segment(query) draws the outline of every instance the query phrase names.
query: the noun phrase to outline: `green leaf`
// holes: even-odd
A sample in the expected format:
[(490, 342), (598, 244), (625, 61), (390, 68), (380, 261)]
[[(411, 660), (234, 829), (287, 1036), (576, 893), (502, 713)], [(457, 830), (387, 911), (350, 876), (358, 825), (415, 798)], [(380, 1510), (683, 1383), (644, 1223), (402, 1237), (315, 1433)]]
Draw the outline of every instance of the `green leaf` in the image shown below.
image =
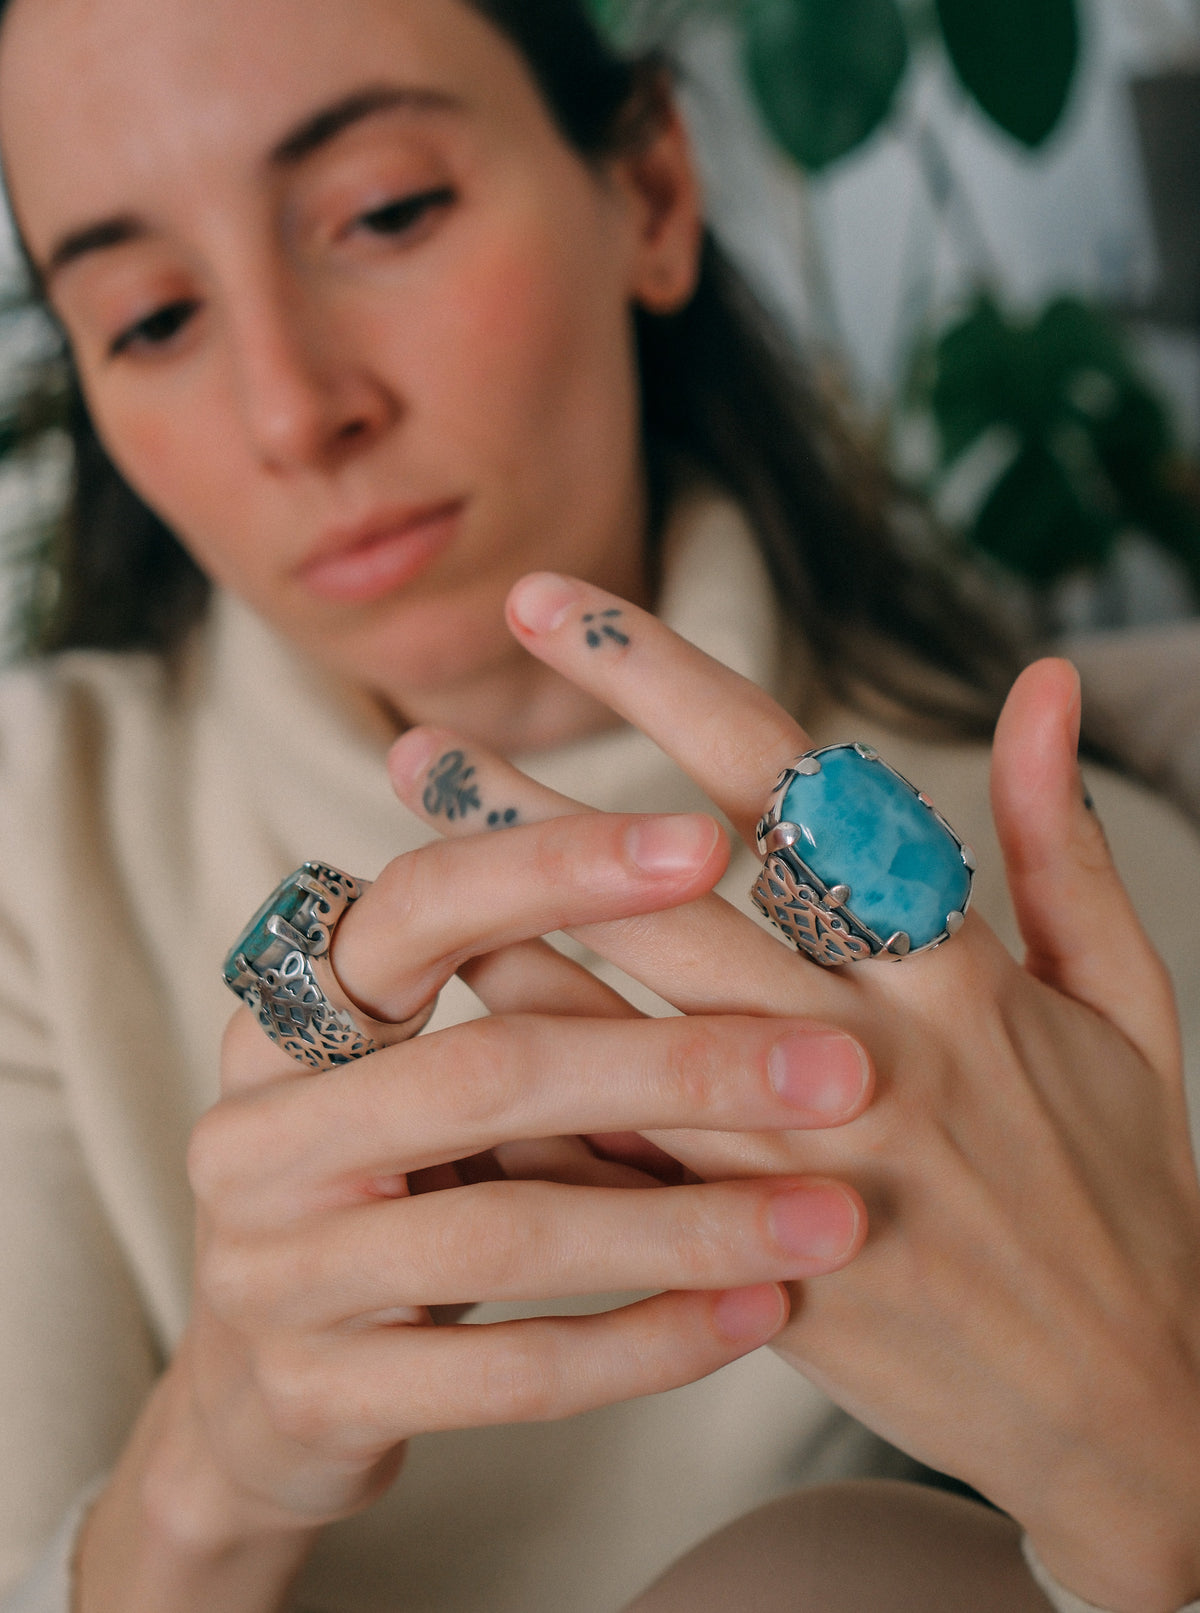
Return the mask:
[(755, 0), (748, 11), (745, 40), (746, 63), (751, 85), (769, 131), (787, 153), (809, 171), (821, 171), (865, 142), (886, 120), (908, 63), (907, 37), (896, 0)]
[(989, 117), (1026, 147), (1036, 148), (1051, 134), (1064, 112), (1079, 59), (1079, 31), (1076, 0), (937, 0), (937, 9), (950, 59), (963, 85)]
[(1040, 585), (1074, 569), (1102, 564), (1121, 530), (1140, 529), (1179, 557), (1200, 586), (1200, 490), (1184, 478), (1165, 408), (1134, 368), (1117, 327), (1106, 313), (1070, 297), (1057, 298), (1031, 322), (1009, 322), (991, 299), (982, 295), (965, 317), (939, 339), (925, 389), (941, 441), (941, 466), (946, 470), (989, 433), (1001, 427), (1016, 440), (1016, 457), (991, 490), (975, 520), (970, 537), (981, 549)]
[(930, 403), (941, 440), (942, 465), (951, 466), (977, 439), (998, 424), (1012, 424), (1011, 378), (1013, 335), (991, 298), (981, 297), (967, 316), (943, 336), (936, 349)]
[(616, 35), (624, 19), (627, 7), (622, 0), (586, 0), (586, 9), (602, 32), (611, 36)]
[(1021, 453), (996, 484), (975, 521), (971, 536), (977, 547), (1034, 582), (1044, 584), (1072, 570), (1100, 565), (1108, 557), (1117, 529), (1116, 522), (1082, 503), (1061, 462), (1041, 442), (1033, 442)]

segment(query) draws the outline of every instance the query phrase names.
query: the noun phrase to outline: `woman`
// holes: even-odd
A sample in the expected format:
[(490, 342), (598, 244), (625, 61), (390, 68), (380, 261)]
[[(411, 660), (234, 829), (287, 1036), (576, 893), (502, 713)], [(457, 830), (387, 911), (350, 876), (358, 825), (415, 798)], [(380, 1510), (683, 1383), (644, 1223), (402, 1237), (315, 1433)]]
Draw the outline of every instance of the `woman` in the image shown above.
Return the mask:
[[(903, 1448), (976, 1484), (1015, 1518), (1062, 1587), (1123, 1613), (1162, 1613), (1196, 1595), (1199, 1211), (1170, 982), (1136, 922), (1078, 784), (1078, 683), (1056, 662), (1019, 681), (995, 739), (995, 818), (1030, 965), (1019, 969), (979, 917), (931, 957), (825, 976), (713, 895), (729, 855), (706, 801), (749, 836), (781, 767), (851, 721), (830, 694), (945, 725), (981, 725), (996, 657), (946, 620), (947, 595), (892, 554), (823, 439), (789, 433), (779, 395), (710, 335), (732, 295), (702, 235), (686, 143), (663, 91), (607, 58), (573, 6), (329, 0), (12, 0), (0, 39), (0, 142), (24, 247), (67, 336), (82, 390), (78, 543), (50, 637), (72, 652), (13, 676), (5, 693), (6, 901), (6, 1284), (18, 1331), (4, 1346), (5, 1421), (32, 1467), (5, 1502), (10, 1581), (28, 1566), (31, 1543), (93, 1473), (23, 1594), (41, 1606), (95, 1609), (315, 1606), (614, 1607), (704, 1529), (778, 1486), (784, 1453), (842, 1428), (797, 1375), (709, 1379), (685, 1411), (597, 1409), (700, 1379), (765, 1343)], [(433, 1030), (311, 1079), (242, 1009), (229, 1026), (215, 967), (270, 883), (313, 855), (379, 879), (336, 927), (331, 962), (359, 1022), (413, 1026), (451, 974)], [(1011, 1524), (973, 1509), (957, 1561), (940, 1507), (884, 1491), (832, 1505), (818, 1526), (851, 1550), (782, 1567), (784, 1593), (836, 1603), (1040, 1605)], [(895, 733), (887, 754), (978, 821), (979, 756)], [(643, 1020), (607, 985), (538, 941), (561, 928), (686, 1017)], [(1165, 810), (1138, 802), (1153, 827), (1144, 884), (1196, 885), (1194, 850)], [(572, 1296), (653, 1289), (655, 1297), (594, 1315), (542, 1316)], [(761, 1539), (738, 1581), (766, 1607), (781, 1580)], [(706, 642), (803, 710), (810, 728), (685, 638)], [(491, 1327), (432, 1325), (431, 1309), (481, 1302)], [(1100, 804), (1118, 820), (1133, 797), (1105, 779)], [(676, 757), (691, 787), (614, 713)], [(725, 393), (698, 372), (722, 358)], [(492, 1013), (472, 1020), (463, 980)]]

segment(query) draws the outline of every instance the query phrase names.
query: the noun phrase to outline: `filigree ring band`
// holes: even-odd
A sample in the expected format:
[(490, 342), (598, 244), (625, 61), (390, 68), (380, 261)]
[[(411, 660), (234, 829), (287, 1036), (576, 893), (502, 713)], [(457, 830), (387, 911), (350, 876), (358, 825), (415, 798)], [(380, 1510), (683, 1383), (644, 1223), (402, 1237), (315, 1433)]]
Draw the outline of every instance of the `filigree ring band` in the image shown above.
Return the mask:
[(820, 964), (831, 967), (880, 957), (899, 960), (939, 947), (962, 928), (971, 896), (976, 858), (925, 795), (882, 760), (875, 748), (862, 743), (824, 747), (800, 757), (782, 773), (758, 828), (758, 848), (765, 865), (750, 895), (758, 908), (796, 948)]
[(272, 893), (231, 949), (224, 967), (224, 981), (250, 1008), (267, 1035), (297, 1061), (313, 1071), (323, 1071), (355, 1061), (386, 1046), (413, 1038), (426, 1026), (437, 1005), (436, 997), (403, 1024), (375, 1021), (351, 1001), (335, 975), (330, 957), (333, 932), (347, 909), (369, 889), (369, 884), (320, 862), (307, 862)]

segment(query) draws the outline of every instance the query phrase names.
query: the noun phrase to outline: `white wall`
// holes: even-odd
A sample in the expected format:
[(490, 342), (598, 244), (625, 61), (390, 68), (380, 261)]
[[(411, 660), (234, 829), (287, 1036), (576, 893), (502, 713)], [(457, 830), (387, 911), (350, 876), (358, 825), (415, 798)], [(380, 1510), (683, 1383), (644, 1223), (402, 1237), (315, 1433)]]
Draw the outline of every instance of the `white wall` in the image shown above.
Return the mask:
[[(803, 188), (787, 165), (773, 156), (741, 94), (733, 42), (717, 27), (699, 34), (687, 45), (688, 99), (709, 180), (713, 208), (724, 234), (752, 266), (771, 297), (809, 329), (820, 328), (822, 311), (801, 289), (802, 217), (815, 234), (828, 271), (830, 313), (852, 359), (854, 376), (867, 400), (884, 402), (917, 320), (930, 307), (945, 316), (970, 281), (984, 272), (996, 278), (1015, 306), (1036, 304), (1057, 290), (1076, 290), (1127, 304), (1145, 295), (1153, 285), (1155, 261), (1125, 84), (1130, 72), (1153, 64), (1189, 37), (1188, 0), (1082, 0), (1085, 28), (1083, 59), (1066, 120), (1042, 151), (1031, 155), (995, 130), (967, 100), (936, 55), (912, 75), (899, 110), (901, 133), (887, 132)], [(914, 135), (923, 125), (933, 129), (969, 206), (938, 220), (914, 153)]]
[[(1123, 308), (1137, 307), (1153, 290), (1157, 264), (1127, 88), (1130, 75), (1200, 55), (1200, 0), (1080, 0), (1085, 26), (1082, 61), (1066, 117), (1044, 149), (1032, 155), (996, 130), (967, 100), (938, 54), (931, 52), (907, 81), (897, 123), (826, 174), (806, 181), (770, 147), (742, 90), (735, 43), (728, 31), (711, 25), (685, 42), (685, 96), (718, 228), (770, 301), (807, 341), (828, 341), (848, 358), (848, 382), (869, 418), (890, 404), (919, 329), (951, 319), (971, 286), (986, 278), (1016, 314), (1060, 292), (1078, 292)], [(1123, 546), (1110, 577), (1060, 589), (1059, 617), (1067, 629), (1169, 618), (1188, 612), (1191, 602), (1174, 566), (1133, 538)], [(1200, 336), (1133, 321), (1128, 331), (1145, 368), (1166, 396), (1183, 441), (1200, 451)], [(956, 202), (939, 216), (915, 152), (920, 129), (929, 128), (954, 174)]]

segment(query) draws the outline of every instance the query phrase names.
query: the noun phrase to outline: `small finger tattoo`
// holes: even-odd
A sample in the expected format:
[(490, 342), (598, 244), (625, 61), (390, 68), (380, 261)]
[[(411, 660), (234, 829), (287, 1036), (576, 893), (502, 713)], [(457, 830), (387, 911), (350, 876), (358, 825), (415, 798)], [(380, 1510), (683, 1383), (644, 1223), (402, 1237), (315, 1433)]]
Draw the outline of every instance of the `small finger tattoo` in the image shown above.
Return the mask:
[(471, 812), (481, 810), (481, 803), (475, 768), (468, 765), (464, 751), (456, 750), (444, 755), (431, 771), (423, 797), (424, 810), (431, 816), (444, 816), (451, 822), (466, 818)]
[(625, 647), (631, 642), (630, 637), (613, 624), (624, 614), (619, 609), (611, 609), (602, 613), (585, 615), (582, 619), (587, 628), (586, 641), (591, 649), (601, 648), (606, 639)]
[(1084, 782), (1083, 787), (1083, 804), (1098, 828), (1106, 846), (1111, 850), (1109, 838), (1095, 802), (1088, 786)]
[(514, 826), (518, 821), (519, 815), (517, 809), (509, 808), (503, 812), (493, 811), (488, 814), (487, 821), (487, 827), (494, 830)]

